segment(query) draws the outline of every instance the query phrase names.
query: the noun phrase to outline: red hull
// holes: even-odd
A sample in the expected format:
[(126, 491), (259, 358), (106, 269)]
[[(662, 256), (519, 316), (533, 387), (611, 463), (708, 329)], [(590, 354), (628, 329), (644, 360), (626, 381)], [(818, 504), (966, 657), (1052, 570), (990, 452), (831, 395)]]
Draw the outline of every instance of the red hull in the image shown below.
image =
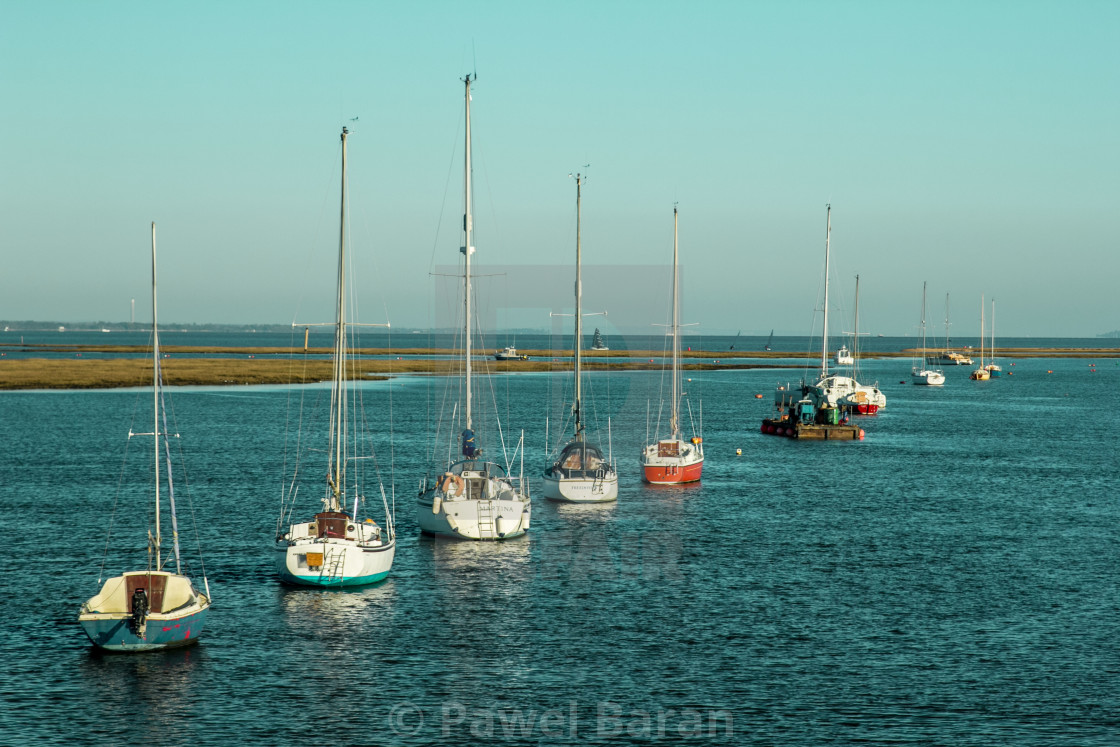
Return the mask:
[(645, 482), (653, 484), (680, 484), (700, 481), (703, 464), (703, 460), (683, 466), (643, 465), (643, 478)]

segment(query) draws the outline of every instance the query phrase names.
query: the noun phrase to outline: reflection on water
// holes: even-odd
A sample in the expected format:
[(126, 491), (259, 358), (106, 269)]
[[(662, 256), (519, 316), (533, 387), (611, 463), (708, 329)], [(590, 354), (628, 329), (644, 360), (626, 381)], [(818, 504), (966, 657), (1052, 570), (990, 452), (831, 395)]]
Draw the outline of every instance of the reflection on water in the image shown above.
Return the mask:
[(381, 625), (390, 620), (394, 614), (393, 605), (398, 593), (393, 578), (389, 577), (381, 583), (366, 587), (331, 589), (306, 587), (283, 586), (281, 590), (281, 606), (285, 620), (290, 628), (298, 630), (307, 626), (332, 629), (363, 624)]

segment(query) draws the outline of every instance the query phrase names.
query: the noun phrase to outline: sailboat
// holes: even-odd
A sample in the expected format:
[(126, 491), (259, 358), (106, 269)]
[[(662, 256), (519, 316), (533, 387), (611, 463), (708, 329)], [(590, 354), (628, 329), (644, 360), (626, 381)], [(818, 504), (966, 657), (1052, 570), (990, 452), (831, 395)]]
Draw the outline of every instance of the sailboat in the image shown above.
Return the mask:
[(985, 327), (984, 310), (985, 305), (983, 295), (981, 301), (980, 344), (979, 366), (971, 372), (970, 379), (974, 381), (986, 381), (990, 379), (991, 373), (984, 364), (984, 331)]
[(672, 317), (670, 329), (672, 344), (672, 361), (669, 430), (668, 435), (644, 447), (640, 457), (644, 481), (653, 484), (679, 484), (700, 481), (704, 460), (702, 439), (697, 433), (687, 442), (683, 441), (680, 420), (680, 403), (683, 397), (680, 366), (681, 353), (679, 307), (678, 236), (678, 209), (674, 205), (674, 232), (672, 286)]
[(593, 336), (592, 344), (590, 349), (596, 351), (609, 351), (610, 349), (605, 343), (602, 335), (599, 329), (595, 328)]
[[(295, 470), (278, 524), (276, 544), (279, 578), (284, 583), (321, 587), (349, 587), (375, 583), (388, 576), (395, 556), (395, 528), (383, 487), (379, 492), (384, 515), (384, 527), (371, 518), (357, 519), (366, 499), (364, 492), (365, 463), (372, 455), (363, 434), (359, 437), (360, 423), (351, 423), (351, 417), (361, 412), (361, 398), (350, 376), (353, 364), (349, 343), (353, 327), (386, 325), (361, 325), (347, 320), (348, 297), (346, 240), (347, 192), (347, 130), (344, 126), (341, 135), (341, 197), (336, 309), (335, 332), (329, 432), (327, 436), (327, 480), (321, 500), (322, 510), (306, 521), (291, 523), (286, 531), (280, 531), (290, 516), (298, 491), (297, 476), (308, 470)], [(318, 485), (322, 473), (315, 473)]]
[[(147, 568), (122, 573), (105, 581), (98, 593), (82, 604), (78, 623), (95, 647), (114, 652), (136, 652), (166, 649), (195, 643), (201, 635), (211, 603), (208, 581), (202, 566), (205, 593), (198, 591), (188, 576), (183, 574), (175, 499), (171, 469), (171, 453), (164, 399), (157, 317), (156, 268), (156, 225), (152, 222), (152, 289), (153, 431), (149, 433), (128, 433), (132, 436), (152, 436), (154, 447), (154, 526), (148, 531)], [(166, 570), (161, 521), (161, 493), (164, 478), (171, 522), (174, 571)], [(160, 461), (165, 459), (166, 475), (161, 479)]]
[(773, 328), (764, 347), (764, 351), (771, 351), (772, 347), (771, 346), (774, 332)]
[(937, 357), (932, 360), (938, 365), (972, 365), (972, 359), (962, 354), (949, 349), (950, 339), (949, 300), (949, 293), (946, 294), (945, 328), (945, 339), (946, 349)]
[(991, 303), (990, 343), (990, 350), (989, 363), (985, 367), (992, 378), (999, 377), (1002, 375), (1002, 369), (999, 365), (995, 363), (995, 346), (994, 339), (995, 317), (995, 300), (993, 299)]
[[(464, 256), (464, 380), (462, 409), (455, 405), (442, 421), (462, 423), (463, 427), (458, 439), (459, 456), (449, 455), (444, 469), (421, 480), (417, 503), (417, 520), (422, 531), (429, 534), (475, 540), (495, 540), (514, 537), (525, 533), (530, 527), (531, 504), (527, 489), (523, 495), (519, 488), (525, 485), (522, 474), (514, 478), (506, 467), (483, 457), (483, 450), (476, 441), (472, 403), (471, 310), (471, 257), (474, 252), (471, 192), (471, 140), (470, 111), (472, 74), (463, 78), (465, 85), (465, 131), (463, 244), (459, 250)], [(523, 454), (523, 438), (517, 448)]]
[(829, 204), (826, 208), (826, 242), (821, 366), (818, 380), (813, 384), (802, 383), (802, 393), (810, 398), (815, 408), (823, 408), (827, 407), (867, 413), (875, 412), (886, 406), (886, 398), (876, 385), (862, 385), (853, 377), (829, 374), (828, 365), (829, 266), (830, 258), (831, 208)]
[(604, 456), (602, 449), (587, 439), (583, 419), (581, 368), (582, 352), (582, 292), (581, 269), (581, 194), (582, 176), (576, 173), (577, 199), (576, 253), (574, 357), (574, 396), (572, 406), (574, 421), (574, 435), (561, 450), (555, 461), (544, 472), (544, 496), (552, 500), (574, 502), (602, 502), (618, 500), (618, 481), (617, 472), (610, 455)]
[(911, 371), (912, 383), (916, 385), (941, 386), (945, 384), (945, 376), (941, 370), (930, 367), (930, 362), (927, 353), (926, 330), (926, 285), (923, 281), (922, 310), (920, 328), (921, 332), (920, 357), (921, 365), (915, 365)]

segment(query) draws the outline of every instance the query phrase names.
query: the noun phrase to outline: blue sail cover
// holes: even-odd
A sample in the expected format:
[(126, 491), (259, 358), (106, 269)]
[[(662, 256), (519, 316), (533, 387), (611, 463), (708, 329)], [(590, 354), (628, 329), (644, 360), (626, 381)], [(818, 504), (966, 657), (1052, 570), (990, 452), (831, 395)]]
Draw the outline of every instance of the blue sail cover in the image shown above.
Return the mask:
[(462, 453), (465, 458), (474, 458), (479, 452), (475, 445), (475, 435), (473, 431), (469, 429), (465, 429), (462, 434)]

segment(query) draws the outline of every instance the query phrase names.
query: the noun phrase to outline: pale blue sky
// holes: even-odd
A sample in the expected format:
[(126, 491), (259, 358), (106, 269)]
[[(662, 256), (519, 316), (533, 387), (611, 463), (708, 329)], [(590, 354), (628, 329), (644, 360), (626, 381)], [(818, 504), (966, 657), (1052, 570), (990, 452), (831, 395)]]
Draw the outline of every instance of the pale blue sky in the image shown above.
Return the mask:
[[(349, 122), (354, 251), (363, 284), (363, 318), (424, 327), (435, 317), (431, 269), (456, 261), (461, 195), (462, 75), (477, 67), (473, 106), (478, 263), (485, 265), (557, 265), (572, 261), (575, 169), (592, 164), (583, 206), (587, 266), (667, 265), (671, 256), (672, 204), (680, 202), (686, 317), (708, 332), (809, 334), (823, 262), (825, 203), (833, 203), (834, 304), (850, 313), (853, 275), (861, 279), (861, 328), (888, 335), (915, 334), (923, 280), (929, 283), (931, 324), (942, 324), (945, 292), (952, 293), (955, 334), (976, 334), (980, 293), (998, 299), (999, 336), (1090, 336), (1120, 327), (1118, 233), (1113, 219), (1120, 194), (1120, 3), (1112, 2), (220, 2), (2, 2), (0, 8), (0, 319), (128, 320), (129, 298), (137, 298), (137, 319), (148, 319), (148, 222), (159, 223), (161, 318), (170, 322), (282, 323), (329, 312), (335, 247), (339, 129)], [(617, 283), (613, 297), (588, 299), (589, 308), (633, 309), (665, 297), (666, 286)], [(549, 326), (549, 319), (526, 318), (524, 326)], [(556, 279), (567, 294), (571, 277)]]

